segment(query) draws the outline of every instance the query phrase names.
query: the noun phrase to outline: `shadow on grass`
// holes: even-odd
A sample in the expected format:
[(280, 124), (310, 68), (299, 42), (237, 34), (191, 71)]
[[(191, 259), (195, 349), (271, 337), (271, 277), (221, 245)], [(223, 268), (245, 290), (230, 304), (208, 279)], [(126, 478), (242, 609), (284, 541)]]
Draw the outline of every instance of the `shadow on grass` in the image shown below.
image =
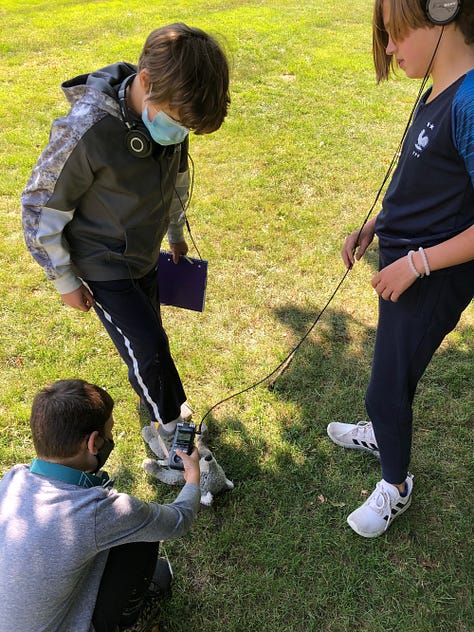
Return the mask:
[[(364, 397), (370, 374), (376, 328), (367, 328), (344, 312), (329, 310), (315, 327), (310, 336), (300, 347), (286, 371), (279, 376), (274, 385), (274, 391), (282, 399), (297, 403), (301, 411), (301, 424), (317, 418), (319, 412), (323, 421), (340, 420), (354, 421), (354, 414), (364, 412)], [(442, 403), (457, 401), (462, 409), (472, 413), (474, 378), (472, 367), (474, 363), (474, 328), (460, 325), (455, 331), (452, 339), (446, 342), (437, 350), (420, 383), (415, 398), (415, 409), (420, 405), (422, 418), (427, 402)], [(275, 312), (279, 320), (292, 329), (294, 341), (298, 341), (306, 332), (312, 324), (307, 312), (290, 305)]]
[[(429, 434), (415, 458), (420, 489), (409, 512), (384, 535), (372, 541), (357, 537), (345, 524), (346, 515), (366, 498), (380, 477), (379, 461), (367, 454), (339, 449), (327, 439), (326, 424), (333, 419), (353, 421), (364, 417), (364, 391), (369, 378), (375, 329), (364, 326), (345, 312), (329, 310), (296, 355), (289, 368), (276, 383), (274, 393), (279, 400), (296, 404), (297, 416), (280, 419), (279, 436), (268, 436), (233, 415), (207, 418), (213, 446), (236, 484), (234, 492), (218, 497), (212, 509), (199, 515), (194, 541), (180, 544), (188, 554), (178, 561), (182, 590), (164, 610), (162, 622), (165, 632), (181, 630), (173, 614), (177, 609), (204, 630), (332, 631), (336, 632), (357, 629), (373, 632), (384, 630), (389, 619), (392, 631), (434, 632), (439, 629), (468, 630), (470, 600), (467, 589), (470, 571), (467, 539), (470, 527), (463, 508), (470, 498), (463, 463), (469, 449), (461, 439), (463, 423), (451, 430), (458, 439), (457, 465), (449, 458), (454, 452), (440, 445), (440, 427), (420, 429)], [(456, 406), (469, 416), (469, 397), (472, 405), (472, 370), (474, 351), (471, 346), (453, 342), (439, 350), (418, 390), (418, 411), (423, 424), (429, 417), (423, 407), (442, 405), (444, 413)], [(298, 341), (311, 324), (309, 312), (289, 306), (276, 312)], [(456, 483), (456, 500), (445, 492), (444, 508), (433, 504), (445, 487), (451, 488)], [(445, 480), (432, 476), (433, 465), (438, 461)], [(473, 328), (463, 327), (463, 339), (472, 340)], [(435, 401), (432, 388), (444, 391)]]
[[(470, 496), (462, 465), (468, 442), (455, 448), (462, 434), (462, 423), (452, 428), (453, 438), (440, 445), (441, 419), (418, 431), (424, 442), (415, 458), (420, 490), (409, 512), (384, 535), (372, 541), (357, 537), (345, 524), (346, 515), (364, 499), (380, 476), (378, 461), (369, 455), (336, 447), (327, 439), (326, 424), (333, 419), (353, 421), (364, 417), (363, 397), (370, 373), (374, 332), (343, 311), (329, 310), (296, 354), (290, 368), (277, 380), (273, 394), (261, 393), (262, 420), (244, 422), (237, 412), (206, 417), (211, 448), (236, 486), (233, 491), (217, 496), (211, 509), (202, 509), (189, 536), (166, 544), (176, 572), (176, 585), (172, 599), (164, 604), (159, 622), (162, 632), (181, 632), (183, 619), (191, 629), (217, 632), (246, 630), (342, 632), (355, 629), (380, 632), (390, 619), (393, 631), (434, 632), (438, 629), (468, 630), (467, 620), (469, 616), (467, 535), (470, 530), (463, 509)], [(420, 417), (426, 422), (438, 402), (448, 414), (456, 406), (468, 416), (474, 354), (472, 346), (454, 340), (438, 351), (418, 391)], [(297, 341), (310, 327), (312, 314), (291, 305), (275, 312)], [(297, 412), (265, 424), (265, 406), (275, 405), (275, 398)], [(472, 340), (473, 330), (464, 326), (462, 340)], [(141, 426), (149, 423), (147, 413), (140, 411)], [(436, 462), (443, 479), (431, 473)], [(442, 508), (432, 503), (444, 493)], [(456, 500), (447, 493), (456, 488)]]
[[(364, 414), (364, 391), (369, 378), (375, 330), (362, 325), (349, 315), (343, 312), (328, 310), (296, 353), (290, 365), (274, 382), (274, 391), (281, 400), (295, 401), (301, 411), (300, 418), (303, 425), (319, 426), (333, 420), (351, 419), (355, 413)], [(276, 313), (277, 317), (293, 330), (293, 337), (296, 342), (303, 336), (312, 324), (308, 313), (293, 306), (279, 309)]]

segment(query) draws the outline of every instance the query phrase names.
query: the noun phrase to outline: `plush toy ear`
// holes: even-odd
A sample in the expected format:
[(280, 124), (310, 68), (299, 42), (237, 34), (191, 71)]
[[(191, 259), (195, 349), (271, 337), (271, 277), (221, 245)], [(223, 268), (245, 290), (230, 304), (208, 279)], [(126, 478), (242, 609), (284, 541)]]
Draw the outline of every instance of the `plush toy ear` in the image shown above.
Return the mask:
[(160, 481), (168, 485), (183, 486), (185, 482), (183, 473), (178, 470), (169, 469), (167, 466), (168, 462), (163, 460), (162, 462), (152, 459), (145, 459), (142, 464), (142, 467), (150, 474)]
[(206, 440), (208, 429), (206, 425), (202, 423), (200, 434), (196, 434), (196, 443), (198, 450), (199, 454), (201, 455), (210, 451), (207, 445)]

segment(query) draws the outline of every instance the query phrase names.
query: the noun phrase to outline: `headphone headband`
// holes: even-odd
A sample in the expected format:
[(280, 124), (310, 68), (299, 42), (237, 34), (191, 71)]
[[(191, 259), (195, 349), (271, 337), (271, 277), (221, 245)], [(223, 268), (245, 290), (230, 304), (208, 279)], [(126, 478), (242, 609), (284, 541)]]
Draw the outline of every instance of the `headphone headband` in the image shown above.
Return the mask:
[(130, 83), (132, 82), (136, 75), (135, 73), (125, 78), (125, 79), (120, 86), (118, 93), (119, 103), (124, 121), (126, 122), (127, 126), (131, 127), (132, 125), (130, 121), (126, 99), (126, 91)]
[(443, 26), (448, 24), (455, 20), (461, 8), (461, 0), (427, 0), (426, 5), (426, 13), (429, 19), (433, 24)]

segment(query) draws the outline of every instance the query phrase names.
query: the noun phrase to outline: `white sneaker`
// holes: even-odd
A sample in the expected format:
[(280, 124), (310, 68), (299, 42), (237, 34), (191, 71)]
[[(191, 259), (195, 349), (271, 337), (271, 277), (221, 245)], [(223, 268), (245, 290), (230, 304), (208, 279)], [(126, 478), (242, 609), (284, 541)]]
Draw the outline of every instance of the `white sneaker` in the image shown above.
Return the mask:
[(407, 490), (406, 496), (401, 496), (396, 486), (389, 483), (382, 479), (376, 486), (375, 490), (363, 504), (348, 516), (347, 521), (350, 527), (357, 533), (362, 536), (367, 538), (376, 537), (384, 533), (388, 528), (395, 518), (402, 514), (411, 505), (413, 486), (413, 475), (409, 473), (405, 481)]
[(362, 450), (373, 454), (378, 457), (379, 456), (378, 447), (371, 422), (367, 421), (360, 421), (356, 424), (333, 422), (329, 423), (327, 427), (327, 433), (330, 439), (336, 444), (346, 448)]

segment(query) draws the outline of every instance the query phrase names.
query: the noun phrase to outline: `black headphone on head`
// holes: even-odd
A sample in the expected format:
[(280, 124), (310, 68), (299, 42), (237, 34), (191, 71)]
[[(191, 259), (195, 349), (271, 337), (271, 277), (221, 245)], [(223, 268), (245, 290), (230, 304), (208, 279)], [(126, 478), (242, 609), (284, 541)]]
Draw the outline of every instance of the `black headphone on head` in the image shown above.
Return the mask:
[(461, 0), (427, 0), (426, 5), (426, 13), (429, 19), (433, 24), (443, 26), (448, 24), (455, 20), (461, 8)]

